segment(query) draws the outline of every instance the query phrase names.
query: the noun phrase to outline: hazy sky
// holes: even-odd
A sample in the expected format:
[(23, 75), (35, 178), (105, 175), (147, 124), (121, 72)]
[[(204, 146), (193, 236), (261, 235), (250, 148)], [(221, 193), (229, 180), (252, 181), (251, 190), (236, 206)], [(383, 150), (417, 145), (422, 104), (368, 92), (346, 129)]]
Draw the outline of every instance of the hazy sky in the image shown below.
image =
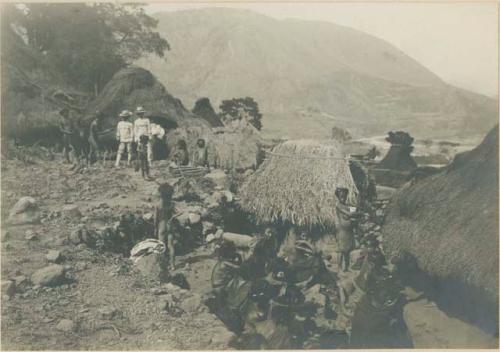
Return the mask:
[(493, 3), (457, 3), (451, 4), (411, 3), (234, 3), (156, 3), (148, 6), (148, 12), (169, 11), (206, 7), (225, 7), (249, 9), (278, 19), (287, 18), (328, 21), (358, 29), (383, 39), (395, 45), (451, 84), (491, 96), (497, 96), (498, 88), (498, 22), (497, 5)]

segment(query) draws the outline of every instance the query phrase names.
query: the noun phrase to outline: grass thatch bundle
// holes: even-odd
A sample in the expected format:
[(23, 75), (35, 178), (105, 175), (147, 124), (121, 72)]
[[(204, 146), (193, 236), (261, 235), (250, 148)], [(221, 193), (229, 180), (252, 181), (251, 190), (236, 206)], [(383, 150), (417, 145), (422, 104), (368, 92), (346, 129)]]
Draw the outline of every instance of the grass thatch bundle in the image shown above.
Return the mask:
[(258, 222), (287, 222), (300, 226), (321, 226), (330, 228), (337, 222), (335, 208), (337, 200), (334, 192), (337, 187), (346, 187), (349, 191), (349, 201), (355, 204), (358, 191), (350, 171), (348, 162), (343, 153), (341, 146), (331, 141), (324, 142), (309, 140), (291, 140), (278, 145), (267, 155), (265, 160), (255, 174), (251, 176), (241, 189), (241, 203), (243, 208), (254, 215)]
[(196, 143), (199, 138), (205, 139), (208, 151), (208, 157), (210, 165), (228, 169), (248, 169), (256, 166), (262, 140), (259, 133), (252, 129), (234, 130), (227, 128), (208, 129), (195, 126), (188, 126), (169, 133), (167, 140), (170, 150), (175, 149), (178, 139), (184, 139), (187, 143), (190, 156), (192, 156), (197, 147)]
[[(459, 301), (460, 305), (470, 302), (487, 302), (498, 305), (498, 154), (498, 125), (489, 133), (481, 144), (472, 151), (457, 155), (454, 161), (442, 171), (418, 181), (412, 185), (407, 185), (396, 194), (389, 207), (383, 231), (385, 251), (390, 255), (403, 257), (409, 255), (415, 259), (420, 269), (441, 281), (456, 283), (469, 292), (465, 300)], [(458, 290), (454, 290), (451, 296), (456, 296)], [(451, 285), (446, 283), (442, 289)]]

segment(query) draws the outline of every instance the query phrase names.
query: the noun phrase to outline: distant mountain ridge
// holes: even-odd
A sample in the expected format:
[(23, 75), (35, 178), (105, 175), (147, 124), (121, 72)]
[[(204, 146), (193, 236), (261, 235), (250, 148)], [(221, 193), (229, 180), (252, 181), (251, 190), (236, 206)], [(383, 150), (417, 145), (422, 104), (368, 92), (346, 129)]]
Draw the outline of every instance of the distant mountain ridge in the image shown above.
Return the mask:
[(358, 135), (384, 134), (390, 129), (404, 129), (417, 136), (453, 136), (459, 133), (472, 134), (483, 134), (497, 122), (497, 102), (493, 99), (448, 85), (436, 75), (389, 43), (359, 31), (331, 23), (296, 20), (278, 20), (251, 11), (221, 8), (159, 13), (154, 16), (159, 20), (159, 30), (169, 41), (172, 47), (166, 62), (155, 58), (142, 59), (139, 64), (150, 70), (180, 98), (186, 106), (192, 107), (197, 98), (207, 96), (216, 107), (221, 100), (236, 97), (251, 96), (257, 100), (264, 114), (264, 132), (278, 137), (327, 137), (332, 126), (344, 127)]

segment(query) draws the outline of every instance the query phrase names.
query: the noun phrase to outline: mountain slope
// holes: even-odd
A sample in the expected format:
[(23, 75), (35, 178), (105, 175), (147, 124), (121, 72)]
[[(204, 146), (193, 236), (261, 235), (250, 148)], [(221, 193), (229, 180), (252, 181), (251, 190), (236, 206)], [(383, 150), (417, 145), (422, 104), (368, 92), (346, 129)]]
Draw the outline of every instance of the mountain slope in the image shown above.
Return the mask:
[(459, 130), (474, 128), (469, 133), (484, 133), (496, 122), (496, 104), (494, 100), (449, 86), (420, 64), (389, 43), (356, 30), (330, 23), (293, 20), (277, 20), (250, 11), (218, 8), (156, 14), (159, 30), (171, 43), (172, 49), (166, 62), (153, 58), (143, 59), (139, 63), (150, 70), (190, 107), (198, 97), (207, 96), (216, 106), (224, 99), (242, 96), (252, 96), (258, 101), (264, 113), (264, 130), (274, 135), (313, 137), (325, 136), (333, 125), (345, 127), (358, 134), (379, 134), (395, 128), (411, 129), (412, 135), (425, 136), (436, 132), (436, 127), (448, 124), (447, 132), (454, 134)]

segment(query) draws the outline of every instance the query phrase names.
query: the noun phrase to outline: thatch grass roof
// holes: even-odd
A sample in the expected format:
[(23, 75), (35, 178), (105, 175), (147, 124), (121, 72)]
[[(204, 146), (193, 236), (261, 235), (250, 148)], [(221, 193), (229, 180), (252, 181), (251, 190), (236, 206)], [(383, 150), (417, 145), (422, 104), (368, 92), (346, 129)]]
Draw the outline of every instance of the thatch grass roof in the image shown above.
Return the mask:
[(158, 80), (154, 76), (151, 72), (142, 68), (134, 66), (130, 66), (117, 72), (113, 77), (105, 86), (97, 98), (89, 104), (86, 114), (90, 119), (97, 110), (105, 117), (104, 123), (105, 127), (115, 127), (119, 120), (118, 115), (124, 108), (135, 112), (136, 106), (141, 106), (152, 116), (159, 120), (164, 119), (166, 125), (170, 125), (174, 122), (180, 126), (194, 125), (208, 128), (208, 123), (200, 118), (196, 118), (193, 114), (186, 110), (179, 99), (174, 98)]
[(336, 201), (335, 191), (337, 187), (345, 187), (349, 189), (349, 202), (356, 203), (357, 190), (346, 159), (342, 150), (342, 146), (332, 141), (298, 140), (291, 140), (282, 143), (277, 146), (266, 156), (266, 160), (242, 187), (240, 195), (242, 208), (253, 214), (258, 222), (287, 222), (300, 226), (314, 227), (319, 226), (330, 228), (337, 222), (335, 209)]
[(187, 143), (189, 152), (191, 156), (197, 148), (196, 143), (198, 138), (205, 139), (208, 151), (208, 157), (210, 165), (216, 164), (220, 167), (227, 169), (248, 169), (256, 166), (262, 140), (260, 134), (254, 129), (233, 130), (229, 128), (206, 129), (194, 126), (177, 129), (168, 134), (167, 139), (170, 150), (175, 149), (178, 139), (184, 139)]
[(408, 254), (415, 258), (420, 269), (434, 277), (445, 280), (457, 281), (468, 287), (483, 290), (491, 302), (498, 302), (498, 130), (498, 125), (489, 133), (481, 144), (472, 151), (458, 155), (452, 163), (442, 171), (410, 185), (406, 185), (396, 194), (389, 207), (385, 224), (382, 229), (384, 238), (384, 250), (390, 255), (398, 256)]

